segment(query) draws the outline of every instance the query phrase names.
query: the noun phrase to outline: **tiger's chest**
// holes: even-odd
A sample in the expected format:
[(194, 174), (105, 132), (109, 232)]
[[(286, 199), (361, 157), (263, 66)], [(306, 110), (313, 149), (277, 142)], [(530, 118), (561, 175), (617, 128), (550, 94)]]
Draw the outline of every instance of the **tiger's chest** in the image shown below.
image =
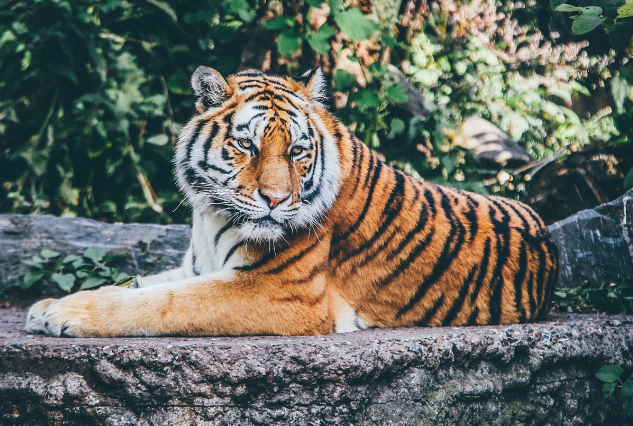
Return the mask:
[(205, 210), (194, 208), (191, 241), (189, 249), (185, 258), (184, 269), (187, 276), (203, 275), (242, 266), (247, 264), (245, 242), (227, 219), (217, 214), (210, 214)]

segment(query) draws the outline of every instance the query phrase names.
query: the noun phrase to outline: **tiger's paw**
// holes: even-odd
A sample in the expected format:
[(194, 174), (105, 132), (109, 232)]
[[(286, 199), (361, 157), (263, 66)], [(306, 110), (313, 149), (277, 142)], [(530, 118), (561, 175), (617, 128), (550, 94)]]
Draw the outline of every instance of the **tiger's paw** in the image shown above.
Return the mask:
[(53, 336), (68, 337), (92, 337), (105, 335), (103, 328), (108, 326), (98, 318), (105, 313), (103, 307), (109, 298), (117, 293), (126, 290), (116, 287), (108, 287), (97, 290), (79, 292), (60, 299), (45, 299), (34, 304), (29, 310), (25, 329), (26, 333), (41, 333)]

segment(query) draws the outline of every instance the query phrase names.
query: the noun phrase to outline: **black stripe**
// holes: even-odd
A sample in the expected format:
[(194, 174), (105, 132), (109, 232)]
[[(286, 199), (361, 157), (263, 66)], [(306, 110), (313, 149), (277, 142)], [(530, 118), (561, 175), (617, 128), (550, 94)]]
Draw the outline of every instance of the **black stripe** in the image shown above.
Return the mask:
[(386, 277), (380, 281), (379, 286), (384, 287), (391, 283), (395, 279), (409, 267), (417, 258), (424, 249), (429, 245), (433, 238), (435, 230), (433, 227), (415, 247), (409, 254), (406, 259), (400, 261), (398, 265), (393, 268), (392, 272)]
[(187, 164), (189, 164), (191, 160), (191, 155), (193, 147), (193, 146), (197, 140), (203, 127), (205, 126), (206, 122), (204, 121), (200, 121), (197, 125), (195, 130), (193, 134), (187, 142), (186, 157), (185, 159)]
[[(404, 195), (405, 179), (402, 174), (394, 170), (395, 176), (395, 184), (391, 191), (390, 196), (384, 206), (382, 216), (381, 225), (373, 235), (366, 241), (352, 251), (345, 254), (347, 255), (340, 259), (339, 265), (365, 251), (374, 244), (382, 236), (384, 232), (391, 224), (394, 221), (401, 211), (404, 200)], [(333, 252), (333, 256), (337, 258), (340, 251), (337, 250)], [(396, 204), (394, 205), (394, 200), (396, 200)], [(343, 244), (339, 247), (343, 248)]]
[(504, 264), (506, 264), (510, 254), (510, 214), (497, 201), (490, 199), (491, 203), (502, 213), (502, 220), (496, 220), (496, 211), (490, 206), (490, 219), (497, 239), (496, 256), (496, 262), (491, 282), (491, 296), (489, 301), (490, 317), (489, 324), (497, 324), (500, 322), (501, 314), (502, 292), (504, 284), (503, 271)]
[(223, 262), (223, 266), (226, 265), (226, 264), (230, 258), (238, 248), (243, 246), (245, 243), (245, 241), (240, 241), (240, 242), (234, 245), (228, 252)]
[(442, 325), (445, 326), (451, 325), (452, 322), (457, 316), (461, 311), (463, 307), (470, 288), (470, 286), (474, 279), (477, 268), (475, 264), (471, 269), (468, 275), (464, 281), (460, 289), (458, 296), (442, 321)]
[(490, 256), (491, 246), (491, 241), (489, 237), (485, 237), (484, 249), (483, 254), (481, 258), (481, 263), (479, 267), (479, 271), (475, 282), (475, 286), (470, 296), (470, 303), (471, 305), (475, 304), (477, 298), (482, 287), (484, 283), (488, 268)]
[(524, 240), (520, 242), (519, 253), (518, 268), (515, 275), (514, 279), (515, 299), (515, 307), (519, 315), (519, 322), (525, 322), (526, 318), (526, 312), (523, 306), (522, 296), (522, 292), (526, 275), (527, 269), (527, 253)]
[(471, 314), (468, 319), (466, 325), (472, 326), (473, 325), (477, 325), (477, 319), (479, 312), (479, 307), (476, 306)]
[(450, 231), (449, 236), (445, 241), (442, 251), (430, 274), (421, 283), (413, 296), (406, 305), (400, 308), (396, 316), (398, 318), (411, 309), (423, 298), (432, 285), (436, 283), (449, 268), (452, 262), (460, 252), (465, 239), (465, 229), (463, 225), (456, 216), (450, 204), (450, 200), (441, 187), (435, 187), (441, 196), (441, 206), (450, 225)]
[(375, 188), (377, 182), (381, 174), (382, 162), (378, 160), (375, 168), (373, 171), (373, 175), (371, 183), (369, 187), (369, 192), (364, 206), (359, 216), (354, 224), (349, 227), (346, 231), (333, 239), (332, 243), (335, 244), (345, 239), (355, 231), (359, 227), (366, 215), (372, 200), (374, 192), (376, 192), (371, 189)]
[(464, 213), (464, 217), (465, 217), (469, 224), (469, 242), (473, 242), (476, 235), (478, 231), (478, 217), (476, 208), (478, 207), (478, 203), (467, 193), (461, 193), (466, 198), (468, 207), (468, 211)]
[(218, 246), (221, 236), (229, 229), (234, 225), (230, 222), (229, 222), (223, 226), (214, 237), (214, 243), (216, 247)]
[(250, 128), (250, 126), (253, 120), (260, 117), (265, 115), (265, 113), (264, 112), (260, 112), (255, 114), (250, 117), (248, 122), (236, 125), (235, 130), (239, 131)]
[(320, 240), (315, 238), (315, 241), (297, 254), (287, 259), (283, 262), (277, 266), (265, 272), (267, 274), (275, 274), (280, 272), (286, 269), (304, 257), (308, 253), (320, 244)]
[[(376, 163), (380, 163), (380, 160), (378, 159), (370, 152), (369, 159), (370, 161), (367, 170), (367, 174), (365, 175), (365, 179), (363, 183), (363, 188), (367, 188), (368, 182), (370, 178), (371, 174), (375, 167), (381, 167), (376, 164)], [(370, 195), (374, 187), (372, 184), (369, 188), (370, 190)]]
[(303, 284), (312, 282), (316, 277), (327, 269), (327, 262), (322, 263), (314, 266), (309, 273), (305, 277), (297, 279), (288, 279), (283, 281), (283, 284)]
[(534, 276), (532, 271), (531, 270), (529, 274), (528, 285), (528, 289), (527, 287), (528, 292), (530, 309), (530, 314), (532, 321), (535, 317), (536, 311), (536, 303), (534, 295)]
[[(418, 233), (424, 229), (429, 217), (428, 216), (428, 209), (426, 204), (422, 204), (420, 210), (419, 217), (415, 228), (411, 229), (400, 242), (396, 248), (387, 255), (386, 260), (391, 261), (395, 257), (399, 255), (406, 246)], [(431, 236), (434, 231), (435, 230), (431, 230)], [(428, 242), (424, 245), (428, 244)]]
[(427, 310), (422, 318), (413, 323), (417, 326), (424, 326), (428, 325), (442, 305), (445, 297), (442, 293), (439, 298), (434, 302), (430, 309)]
[(201, 274), (200, 273), (196, 266), (197, 258), (195, 250), (193, 244), (193, 240), (191, 244), (192, 254), (192, 270), (193, 274), (197, 276)]
[(359, 189), (363, 188), (358, 184), (360, 183), (361, 173), (363, 169), (364, 153), (367, 148), (361, 145), (361, 142), (359, 141), (350, 133), (350, 136), (354, 145), (359, 147), (360, 151), (358, 163), (358, 168), (354, 171), (356, 174), (356, 183), (354, 192), (350, 193), (350, 197)]

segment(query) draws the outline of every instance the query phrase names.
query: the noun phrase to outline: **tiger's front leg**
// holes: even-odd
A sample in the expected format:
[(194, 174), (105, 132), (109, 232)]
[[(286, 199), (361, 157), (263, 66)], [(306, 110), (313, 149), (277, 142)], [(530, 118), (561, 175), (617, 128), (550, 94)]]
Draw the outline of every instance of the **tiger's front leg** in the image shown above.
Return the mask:
[(26, 328), (26, 332), (73, 337), (153, 336), (160, 335), (234, 335), (257, 334), (298, 335), (322, 334), (331, 332), (333, 325), (328, 313), (324, 277), (319, 277), (311, 283), (297, 287), (276, 283), (275, 278), (229, 272), (197, 277), (135, 289), (107, 287), (92, 291), (81, 291), (58, 300), (48, 299), (36, 303), (29, 311)]

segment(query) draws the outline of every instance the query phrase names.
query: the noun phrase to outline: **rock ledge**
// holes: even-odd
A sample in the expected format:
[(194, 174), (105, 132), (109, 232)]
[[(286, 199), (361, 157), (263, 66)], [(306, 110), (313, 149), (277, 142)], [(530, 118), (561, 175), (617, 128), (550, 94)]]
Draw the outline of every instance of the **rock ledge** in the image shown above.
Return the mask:
[(593, 376), (601, 365), (610, 363), (632, 367), (633, 318), (578, 315), (553, 316), (543, 323), (525, 325), (449, 328), (372, 329), (353, 333), (311, 337), (167, 338), (121, 338), (117, 339), (59, 338), (26, 335), (22, 330), (26, 314), (0, 309), (0, 424), (92, 424), (125, 425), (201, 424), (235, 425), (240, 424), (360, 424), (483, 425), (546, 424), (567, 425), (624, 424), (620, 399), (603, 400), (600, 382)]

